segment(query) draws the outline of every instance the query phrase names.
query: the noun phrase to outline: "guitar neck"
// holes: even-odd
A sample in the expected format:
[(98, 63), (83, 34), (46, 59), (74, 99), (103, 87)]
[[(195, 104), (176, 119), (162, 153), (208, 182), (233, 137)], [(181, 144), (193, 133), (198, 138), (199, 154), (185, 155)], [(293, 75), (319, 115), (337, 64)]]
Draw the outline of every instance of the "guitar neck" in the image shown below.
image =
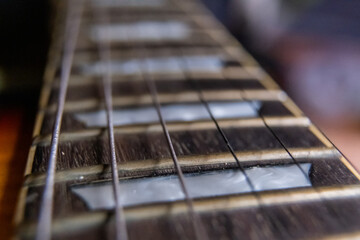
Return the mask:
[(34, 133), (16, 216), (19, 238), (120, 239), (221, 239), (286, 239), (359, 237), (360, 207), (359, 175), (345, 158), (297, 107), (285, 93), (230, 34), (221, 26), (201, 4), (192, 0), (159, 0), (137, 1), (95, 0), (59, 2), (54, 3), (54, 29)]

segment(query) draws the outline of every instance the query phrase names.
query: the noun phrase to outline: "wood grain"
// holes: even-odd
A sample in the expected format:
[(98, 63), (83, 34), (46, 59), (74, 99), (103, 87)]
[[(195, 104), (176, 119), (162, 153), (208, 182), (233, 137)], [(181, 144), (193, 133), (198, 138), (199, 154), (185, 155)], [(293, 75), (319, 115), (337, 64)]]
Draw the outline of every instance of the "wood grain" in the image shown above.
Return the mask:
[[(61, 170), (103, 164), (108, 164), (109, 152), (106, 135), (104, 131), (103, 134), (85, 139), (74, 141), (61, 142), (59, 146), (59, 152), (57, 164), (57, 170)], [(164, 136), (162, 132), (143, 132), (145, 133), (123, 134), (115, 134), (117, 156), (120, 162), (136, 161), (149, 159), (154, 160), (159, 160), (170, 157)], [(170, 132), (174, 147), (176, 152), (179, 157), (191, 155), (208, 155), (229, 152), (221, 135), (214, 126), (205, 130), (178, 131)], [(274, 137), (269, 130), (263, 127), (243, 128), (228, 127), (223, 130), (235, 151), (256, 151), (274, 149), (282, 149), (282, 147)], [(288, 147), (293, 148), (324, 147), (323, 143), (316, 138), (306, 127), (286, 127), (275, 129)], [(33, 167), (33, 172), (44, 172), (46, 168), (49, 151), (49, 146), (43, 146), (39, 145), (36, 149)]]

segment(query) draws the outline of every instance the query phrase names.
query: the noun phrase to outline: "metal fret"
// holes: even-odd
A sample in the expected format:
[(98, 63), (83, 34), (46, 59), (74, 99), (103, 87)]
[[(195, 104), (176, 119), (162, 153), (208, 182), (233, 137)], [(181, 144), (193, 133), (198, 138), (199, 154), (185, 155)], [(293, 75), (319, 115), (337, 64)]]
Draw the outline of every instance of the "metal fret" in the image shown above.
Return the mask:
[[(60, 157), (60, 161), (57, 166), (58, 170), (71, 168), (89, 166), (107, 162), (103, 158), (109, 156), (102, 149), (107, 149), (106, 138), (100, 131), (95, 135), (82, 135), (87, 138), (73, 139), (69, 139), (61, 142), (60, 149), (63, 153)], [(151, 128), (143, 128), (145, 131), (129, 133), (119, 131), (115, 136), (116, 140), (123, 146), (124, 161), (134, 161), (152, 158), (160, 159), (170, 157), (166, 145), (166, 140), (162, 138), (161, 125), (156, 125)], [(222, 139), (214, 125), (212, 128), (198, 129), (190, 128), (189, 130), (179, 131), (173, 128), (171, 132), (174, 137), (175, 145), (177, 150), (181, 155), (208, 154), (215, 154), (222, 153), (227, 151), (225, 145), (220, 144)], [(226, 127), (224, 129), (231, 137), (236, 151), (256, 151), (260, 152), (265, 150), (276, 149), (281, 149), (281, 147), (267, 130), (264, 125), (250, 128), (244, 126), (236, 128)], [(323, 143), (313, 135), (307, 127), (282, 127), (277, 129), (289, 139), (287, 142), (293, 148), (326, 147)], [(33, 172), (44, 171), (45, 163), (41, 161), (47, 154), (49, 147), (46, 143), (43, 145), (37, 145), (36, 154), (33, 164)], [(290, 140), (295, 137), (301, 134), (301, 138), (297, 140)], [(155, 131), (150, 131), (154, 127), (159, 129)], [(76, 149), (75, 153), (71, 149)]]
[[(309, 127), (310, 131), (316, 131), (310, 121), (307, 117), (274, 117), (268, 116), (266, 120), (269, 126), (278, 127)], [(209, 120), (189, 121), (184, 123), (174, 122), (168, 122), (167, 125), (168, 130), (173, 132), (180, 131), (211, 130), (214, 126), (212, 120), (208, 119)], [(73, 141), (79, 141), (88, 139), (92, 137), (100, 136), (102, 128), (94, 128), (90, 129), (85, 129), (68, 131), (64, 131), (60, 137), (60, 142)], [(157, 132), (162, 131), (161, 126), (155, 123), (149, 124), (135, 124), (123, 126), (114, 126), (115, 134), (134, 134), (148, 132)], [(257, 127), (264, 127), (264, 124), (261, 118), (245, 118), (243, 119), (219, 119), (218, 122), (222, 127), (250, 128)], [(51, 139), (51, 135), (41, 135), (34, 138), (33, 145), (38, 145), (45, 146), (49, 144)], [(326, 140), (324, 143), (327, 147), (331, 147)], [(322, 137), (322, 142), (325, 141)]]
[[(253, 194), (243, 194), (241, 195), (227, 196), (205, 199), (200, 199), (194, 200), (194, 204), (197, 210), (201, 213), (207, 213), (214, 210), (218, 212), (224, 211), (231, 211), (251, 209), (256, 208), (258, 204)], [(286, 191), (266, 192), (258, 193), (263, 200), (263, 204), (268, 207), (273, 207), (293, 204), (302, 205), (312, 203), (321, 203), (317, 192), (310, 188), (306, 189), (297, 189)], [(169, 214), (173, 216), (179, 215), (187, 211), (186, 203), (182, 201), (178, 201), (164, 204), (154, 204), (146, 206), (140, 206), (133, 208), (125, 209), (126, 217), (128, 221), (142, 221), (148, 219), (154, 219)], [(61, 218), (54, 221), (54, 227), (53, 231), (60, 233), (64, 231), (72, 232), (76, 232), (89, 229), (94, 226), (99, 226), (106, 220), (108, 213), (101, 211), (96, 212), (79, 214), (75, 216)], [(322, 197), (329, 200), (344, 200), (349, 199), (360, 200), (360, 192), (359, 185), (351, 185), (344, 187), (320, 187), (319, 191)], [(23, 237), (32, 237), (31, 225), (24, 225), (22, 227)]]
[[(290, 164), (292, 161), (283, 149), (277, 149), (258, 152), (254, 151), (243, 152), (237, 151), (235, 153), (241, 163), (251, 166), (254, 165), (264, 165), (271, 164), (275, 162), (281, 164)], [(146, 177), (146, 174), (140, 174), (143, 172), (167, 169), (171, 169), (173, 165), (173, 160), (170, 158), (165, 158), (160, 160), (151, 159), (121, 163), (118, 164), (118, 171), (125, 173), (138, 172), (138, 174), (133, 177)], [(195, 155), (178, 157), (178, 161), (182, 164), (183, 168), (202, 166), (230, 166), (234, 161), (233, 156), (229, 153), (221, 153), (223, 154), (205, 155)], [(55, 175), (55, 182), (71, 181), (75, 180), (82, 176), (83, 178), (100, 175), (101, 174), (105, 175), (110, 173), (109, 165), (95, 165), (87, 167), (82, 167), (58, 171)], [(313, 162), (319, 161), (323, 161), (323, 158), (329, 158), (329, 161), (333, 161), (333, 158), (340, 155), (336, 149), (332, 148), (303, 148), (299, 149), (290, 149), (294, 157), (301, 159), (306, 159)], [(27, 186), (36, 186), (44, 184), (45, 175), (42, 173), (34, 173), (26, 175), (25, 184)], [(121, 176), (120, 179), (128, 179), (128, 176)], [(216, 167), (213, 169), (221, 169), (221, 167)]]

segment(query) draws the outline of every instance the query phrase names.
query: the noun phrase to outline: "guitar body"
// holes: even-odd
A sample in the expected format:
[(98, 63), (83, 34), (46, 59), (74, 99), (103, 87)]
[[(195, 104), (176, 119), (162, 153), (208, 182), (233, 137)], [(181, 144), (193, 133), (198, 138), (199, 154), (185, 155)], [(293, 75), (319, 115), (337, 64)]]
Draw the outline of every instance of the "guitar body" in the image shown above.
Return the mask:
[(31, 138), (33, 121), (28, 117), (27, 111), (20, 107), (10, 109), (2, 106), (0, 120), (0, 133), (1, 131), (0, 142), (1, 146), (0, 151), (0, 163), (1, 167), (0, 174), (0, 222), (1, 226), (0, 233), (3, 239), (9, 239), (13, 234), (13, 222), (8, 220), (13, 217), (16, 208), (16, 204), (18, 197), (18, 193), (21, 187), (23, 180), (24, 167), (25, 167), (28, 150), (25, 145), (31, 144)]
[(359, 175), (344, 157), (295, 105), (254, 60), (198, 2), (190, 0), (178, 1), (96, 1), (61, 2), (54, 4), (55, 12), (53, 42), (50, 52), (33, 136), (15, 218), (18, 239), (223, 239), (267, 239), (358, 238), (360, 229), (360, 196)]

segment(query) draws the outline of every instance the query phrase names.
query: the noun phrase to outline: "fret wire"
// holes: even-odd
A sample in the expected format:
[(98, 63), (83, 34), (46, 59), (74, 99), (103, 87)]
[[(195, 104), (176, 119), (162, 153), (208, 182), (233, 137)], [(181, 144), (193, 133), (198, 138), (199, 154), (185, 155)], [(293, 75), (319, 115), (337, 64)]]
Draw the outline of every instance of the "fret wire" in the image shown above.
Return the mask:
[(72, 65), (75, 48), (80, 26), (83, 7), (83, 0), (77, 0), (74, 4), (70, 4), (70, 1), (67, 2), (67, 12), (65, 28), (64, 48), (63, 50), (62, 63), (58, 103), (51, 141), (51, 146), (45, 185), (41, 201), (39, 218), (36, 230), (36, 240), (46, 240), (51, 238), (51, 230), (54, 194), (54, 179), (56, 168), (57, 153), (58, 149), (61, 124), (65, 102), (68, 83)]
[[(144, 72), (145, 67), (143, 65), (146, 63), (141, 63), (141, 71), (145, 82), (150, 92), (152, 100), (156, 110), (163, 132), (165, 136), (166, 140), (176, 172), (178, 175), (181, 188), (185, 196), (185, 200), (187, 205), (189, 209), (191, 219), (196, 237), (196, 239), (208, 239), (207, 233), (206, 233), (203, 225), (198, 215), (195, 211), (193, 201), (187, 189), (183, 173), (176, 154), (171, 138), (161, 111), (161, 105), (159, 101), (156, 87), (152, 79), (147, 74), (145, 70)], [(144, 48), (143, 52), (146, 52), (146, 49)]]
[[(103, 87), (105, 104), (107, 121), (109, 140), (111, 156), (111, 164), (112, 182), (115, 205), (115, 220), (116, 240), (128, 240), (128, 235), (126, 227), (126, 221), (124, 215), (123, 207), (120, 201), (120, 193), (121, 193), (118, 173), (118, 169), (116, 153), (114, 131), (113, 117), (112, 96), (112, 78), (110, 60), (111, 62), (111, 48), (108, 42), (98, 41), (98, 49), (101, 62), (105, 62), (104, 67), (104, 73), (102, 76), (102, 83)], [(105, 13), (100, 11), (96, 11), (96, 16), (97, 20), (101, 23), (108, 23), (109, 19)], [(109, 31), (105, 31), (104, 34), (109, 35)]]
[[(275, 161), (284, 164), (290, 164), (292, 160), (284, 160), (285, 154), (278, 150), (270, 150), (257, 155), (254, 155), (257, 151), (247, 152), (238, 151), (234, 153), (242, 158), (241, 163), (249, 165), (248, 163), (263, 166)], [(130, 176), (148, 176), (147, 171), (153, 170), (154, 171), (160, 171), (171, 168), (173, 165), (173, 161), (171, 157), (158, 160), (145, 160), (134, 163), (132, 162), (121, 163), (120, 169), (127, 171), (132, 171), (139, 170), (139, 173)], [(92, 177), (101, 173), (106, 174), (112, 172), (106, 164), (96, 164), (98, 165), (85, 166), (74, 169), (67, 169), (56, 172), (55, 179), (56, 182), (71, 181), (77, 179), (79, 175)], [(211, 166), (216, 165), (228, 165), (232, 163), (233, 157), (231, 153), (227, 153), (218, 154), (211, 158), (207, 158), (209, 155), (193, 155), (186, 157), (179, 157), (179, 160), (184, 167), (195, 167), (199, 165)], [(317, 148), (309, 148), (291, 149), (293, 155), (299, 158), (309, 158), (313, 163), (322, 161), (321, 157), (333, 160), (334, 155), (338, 154), (336, 148), (324, 148), (321, 147)], [(24, 185), (29, 187), (32, 186), (43, 186), (45, 177), (43, 174), (32, 173), (27, 175)], [(123, 175), (121, 179), (128, 179), (128, 177)], [(162, 166), (154, 168), (154, 165)], [(310, 151), (312, 154), (308, 155)], [(215, 169), (219, 169), (216, 166)]]

